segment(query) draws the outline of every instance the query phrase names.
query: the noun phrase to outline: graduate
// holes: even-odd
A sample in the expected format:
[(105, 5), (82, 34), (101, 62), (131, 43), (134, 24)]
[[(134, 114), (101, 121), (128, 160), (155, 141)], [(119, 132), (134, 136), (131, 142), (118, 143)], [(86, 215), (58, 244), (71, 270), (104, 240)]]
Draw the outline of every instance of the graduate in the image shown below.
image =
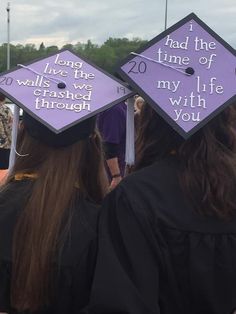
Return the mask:
[[(0, 313), (48, 313), (53, 314), (77, 313), (88, 304), (97, 250), (97, 229), (98, 207), (107, 191), (108, 183), (105, 173), (101, 140), (95, 126), (95, 114), (124, 99), (115, 91), (122, 85), (118, 80), (114, 79), (86, 61), (66, 49), (47, 58), (35, 61), (27, 65), (20, 65), (15, 69), (2, 75), (2, 82), (8, 82), (0, 89), (5, 95), (24, 110), (23, 120), (19, 127), (17, 144), (14, 148), (16, 155), (15, 163), (0, 193)], [(124, 94), (129, 94), (128, 88)]]
[(124, 176), (125, 172), (125, 160), (126, 138), (126, 128), (127, 110), (127, 106), (125, 102), (122, 102), (105, 111), (98, 115), (97, 123), (98, 129), (102, 137), (104, 147), (107, 170), (110, 181), (110, 191), (117, 186)]
[[(152, 105), (143, 105), (136, 149), (136, 162), (133, 173), (124, 179), (106, 198), (103, 205), (99, 226), (99, 248), (90, 304), (83, 313), (169, 314), (219, 314), (236, 312), (236, 143), (235, 124), (236, 120), (235, 73), (235, 51), (192, 13), (184, 19), (154, 39), (137, 53), (129, 56), (121, 67), (121, 74), (138, 93)], [(164, 51), (167, 56), (176, 56), (176, 63), (182, 63), (181, 67), (167, 61), (161, 63), (158, 59), (158, 51)]]

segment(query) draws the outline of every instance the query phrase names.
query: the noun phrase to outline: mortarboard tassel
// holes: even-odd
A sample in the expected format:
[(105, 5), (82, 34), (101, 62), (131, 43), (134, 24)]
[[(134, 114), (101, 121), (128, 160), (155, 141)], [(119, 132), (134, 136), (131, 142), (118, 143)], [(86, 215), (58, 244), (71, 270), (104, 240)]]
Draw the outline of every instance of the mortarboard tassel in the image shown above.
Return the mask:
[(134, 165), (135, 160), (134, 147), (134, 98), (132, 97), (127, 99), (127, 111), (126, 130), (126, 154), (125, 158), (126, 164), (127, 166), (131, 166)]
[(15, 152), (17, 139), (18, 128), (19, 126), (19, 122), (20, 108), (16, 105), (14, 105), (14, 114), (13, 119), (12, 134), (12, 138), (11, 149), (9, 163), (9, 169), (11, 170), (14, 165), (15, 161), (15, 156), (16, 156)]

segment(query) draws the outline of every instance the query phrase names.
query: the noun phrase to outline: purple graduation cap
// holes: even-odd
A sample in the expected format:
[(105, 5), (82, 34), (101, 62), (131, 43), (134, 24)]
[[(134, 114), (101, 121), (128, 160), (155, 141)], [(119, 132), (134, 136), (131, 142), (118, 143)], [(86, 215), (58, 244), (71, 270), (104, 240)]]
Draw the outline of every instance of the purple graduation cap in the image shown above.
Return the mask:
[[(89, 136), (94, 129), (95, 119), (88, 119), (93, 116), (126, 99), (133, 94), (125, 85), (124, 83), (113, 77), (88, 61), (68, 50), (62, 50), (52, 55), (32, 62), (24, 65), (20, 64), (15, 69), (0, 74), (0, 91), (15, 104), (24, 110), (23, 118), (25, 127), (32, 136), (50, 146), (59, 147), (70, 145), (79, 140)], [(13, 165), (15, 160), (16, 144), (19, 116), (19, 108), (15, 106), (12, 137), (12, 145), (10, 157), (10, 169)]]
[(46, 127), (55, 134), (60, 134), (79, 123), (116, 104), (127, 98), (133, 94), (125, 85), (124, 83), (113, 77), (88, 61), (68, 50), (62, 50), (52, 55), (32, 62), (25, 65), (18, 64), (18, 67), (0, 75), (0, 92), (4, 93), (11, 101), (20, 107), (31, 117)]
[(236, 90), (236, 51), (204, 23), (193, 13), (186, 17), (150, 41), (142, 48), (135, 53), (131, 53), (122, 63), (119, 73), (167, 122), (183, 137), (186, 139), (198, 130), (216, 115), (235, 100)]

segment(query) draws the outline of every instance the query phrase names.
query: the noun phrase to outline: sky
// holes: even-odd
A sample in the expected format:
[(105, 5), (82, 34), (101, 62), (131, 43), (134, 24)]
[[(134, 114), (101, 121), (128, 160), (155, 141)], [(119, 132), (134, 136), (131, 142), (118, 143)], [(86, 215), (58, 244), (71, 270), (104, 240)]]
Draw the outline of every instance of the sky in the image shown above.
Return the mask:
[[(101, 44), (110, 37), (120, 38), (125, 37), (131, 39), (135, 37), (150, 40), (164, 30), (165, 12), (165, 6), (166, 0), (57, 0), (13, 0), (9, 2), (11, 7), (10, 14), (10, 36), (12, 44), (22, 44), (31, 43), (37, 46), (42, 42), (47, 46), (56, 45), (60, 48), (65, 44), (70, 43), (75, 44), (78, 42), (86, 43), (89, 38), (94, 43)], [(168, 0), (168, 26), (172, 25), (190, 13), (193, 12), (225, 40), (236, 49), (236, 0)], [(7, 13), (6, 11), (7, 1), (0, 0), (0, 44), (7, 41)]]

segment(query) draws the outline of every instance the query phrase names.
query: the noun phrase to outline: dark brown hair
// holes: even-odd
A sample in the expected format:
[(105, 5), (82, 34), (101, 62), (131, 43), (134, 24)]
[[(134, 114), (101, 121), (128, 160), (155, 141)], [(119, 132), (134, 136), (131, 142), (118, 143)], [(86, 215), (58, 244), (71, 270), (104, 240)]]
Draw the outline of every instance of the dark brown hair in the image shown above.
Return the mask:
[(18, 220), (14, 231), (13, 250), (13, 265), (11, 291), (11, 306), (19, 311), (29, 310), (33, 312), (50, 303), (50, 295), (52, 280), (52, 263), (56, 254), (63, 244), (61, 236), (65, 237), (69, 229), (70, 217), (69, 213), (74, 201), (78, 197), (89, 200), (94, 203), (99, 204), (105, 195), (107, 187), (107, 182), (103, 165), (103, 157), (100, 136), (95, 132), (89, 137), (70, 146), (62, 148), (51, 148), (32, 138), (25, 129), (21, 128), (18, 138), (17, 150), (21, 153), (30, 155), (23, 157), (17, 157), (16, 162), (7, 182), (5, 188), (10, 185), (16, 174), (21, 173), (37, 174), (37, 179), (32, 182), (32, 187), (25, 207)]
[(0, 93), (0, 102), (3, 102), (6, 98), (4, 94)]
[(235, 131), (236, 123), (236, 114), (235, 105), (230, 106), (218, 115), (186, 141), (171, 128), (149, 105), (145, 104), (142, 109), (140, 117), (140, 125), (136, 143), (136, 164), (133, 170), (135, 171), (144, 167), (150, 165), (156, 161), (169, 156), (175, 154), (181, 169), (179, 176), (181, 186), (183, 191), (190, 201), (194, 208), (206, 214), (216, 213), (218, 216), (226, 218), (236, 212), (235, 192), (236, 180), (236, 135)]

